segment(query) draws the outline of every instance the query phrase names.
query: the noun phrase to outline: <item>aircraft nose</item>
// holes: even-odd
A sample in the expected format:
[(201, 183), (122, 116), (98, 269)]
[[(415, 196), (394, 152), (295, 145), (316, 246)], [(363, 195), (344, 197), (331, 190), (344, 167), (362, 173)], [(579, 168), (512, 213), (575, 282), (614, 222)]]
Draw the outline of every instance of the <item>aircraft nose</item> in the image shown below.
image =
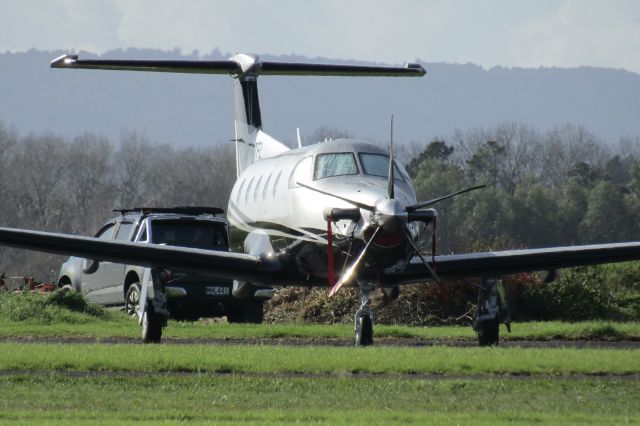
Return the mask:
[(396, 199), (386, 199), (386, 198), (378, 201), (375, 205), (375, 211), (373, 214), (371, 222), (375, 225), (381, 227), (386, 232), (384, 233), (393, 234), (404, 233), (404, 230), (407, 224), (407, 217), (408, 217), (405, 205)]

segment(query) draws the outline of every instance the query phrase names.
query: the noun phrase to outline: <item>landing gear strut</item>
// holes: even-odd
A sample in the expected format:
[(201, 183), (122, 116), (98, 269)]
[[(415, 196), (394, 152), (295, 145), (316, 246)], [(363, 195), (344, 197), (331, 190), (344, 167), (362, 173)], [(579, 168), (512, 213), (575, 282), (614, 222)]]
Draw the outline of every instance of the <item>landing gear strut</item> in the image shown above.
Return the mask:
[[(169, 314), (165, 292), (165, 283), (166, 279), (162, 270), (157, 268), (146, 269), (142, 282), (142, 293), (140, 297), (141, 312), (139, 316), (142, 329), (142, 338), (144, 343), (159, 343), (161, 340), (162, 330), (167, 324)], [(149, 275), (150, 273), (153, 286), (153, 298), (149, 299), (147, 294)]]
[(502, 321), (510, 332), (510, 320), (504, 285), (500, 279), (496, 277), (490, 277), (488, 278), (483, 278), (478, 297), (476, 317), (474, 324), (474, 329), (477, 333), (480, 346), (497, 346), (499, 343), (499, 326)]
[(360, 291), (360, 299), (361, 303), (359, 308), (356, 312), (354, 317), (355, 325), (355, 346), (369, 346), (373, 344), (373, 313), (370, 304), (370, 293), (375, 288), (375, 284), (359, 281), (358, 283)]

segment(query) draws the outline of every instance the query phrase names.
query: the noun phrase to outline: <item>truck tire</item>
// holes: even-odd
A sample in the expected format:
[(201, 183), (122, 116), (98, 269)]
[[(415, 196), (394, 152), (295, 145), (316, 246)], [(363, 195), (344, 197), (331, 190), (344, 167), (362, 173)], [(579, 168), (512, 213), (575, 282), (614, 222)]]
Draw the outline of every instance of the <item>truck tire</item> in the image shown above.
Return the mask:
[(134, 319), (138, 318), (138, 314), (140, 307), (140, 300), (141, 292), (139, 283), (133, 283), (128, 287), (125, 297), (125, 306), (124, 310), (127, 315)]

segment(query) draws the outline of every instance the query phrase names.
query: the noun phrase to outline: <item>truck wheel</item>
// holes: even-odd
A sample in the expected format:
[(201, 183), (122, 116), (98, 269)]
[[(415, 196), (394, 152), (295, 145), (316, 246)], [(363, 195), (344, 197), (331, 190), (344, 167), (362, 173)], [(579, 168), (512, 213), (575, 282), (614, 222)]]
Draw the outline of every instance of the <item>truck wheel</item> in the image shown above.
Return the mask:
[(139, 283), (132, 283), (128, 289), (125, 296), (125, 313), (129, 316), (133, 318), (138, 318), (138, 314), (140, 306), (140, 297), (141, 293)]

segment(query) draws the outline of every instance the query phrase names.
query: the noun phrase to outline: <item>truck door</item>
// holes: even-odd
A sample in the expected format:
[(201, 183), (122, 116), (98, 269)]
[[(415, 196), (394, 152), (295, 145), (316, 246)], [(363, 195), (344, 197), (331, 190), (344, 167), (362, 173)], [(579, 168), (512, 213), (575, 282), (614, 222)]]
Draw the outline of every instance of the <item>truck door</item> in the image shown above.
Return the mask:
[[(125, 265), (120, 263), (102, 262), (101, 267), (103, 271), (104, 282), (103, 283), (102, 292), (104, 299), (103, 303), (112, 305), (124, 303), (124, 291), (123, 287), (125, 278)], [(114, 240), (124, 242), (131, 241), (134, 224), (129, 221), (121, 221), (115, 235)]]

